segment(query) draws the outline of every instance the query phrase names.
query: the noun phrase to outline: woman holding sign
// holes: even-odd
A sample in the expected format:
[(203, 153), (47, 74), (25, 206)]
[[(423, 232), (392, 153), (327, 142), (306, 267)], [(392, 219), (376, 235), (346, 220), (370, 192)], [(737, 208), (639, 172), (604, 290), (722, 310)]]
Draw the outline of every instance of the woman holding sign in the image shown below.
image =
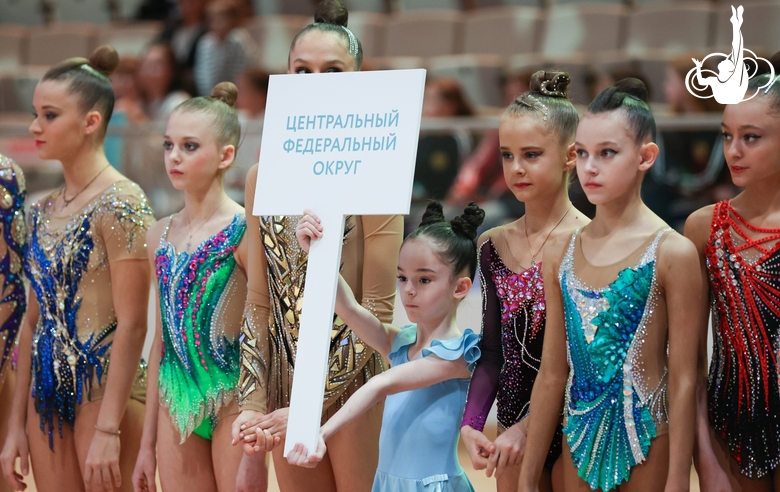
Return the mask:
[[(241, 412), (233, 427), (234, 443), (242, 442), (248, 454), (273, 450), (277, 478), (282, 491), (363, 491), (370, 490), (378, 458), (378, 440), (381, 423), (382, 405), (375, 407), (350, 424), (347, 431), (329, 441), (329, 451), (320, 466), (311, 470), (292, 468), (282, 456), (294, 367), (307, 261), (307, 256), (298, 245), (294, 234), (298, 216), (272, 216), (260, 218), (247, 216), (248, 264), (248, 295), (241, 344), (241, 374), (239, 385)], [(347, 217), (342, 254), (342, 274), (361, 303), (384, 322), (392, 322), (397, 270), (397, 252), (401, 245), (403, 224), (401, 216)], [(293, 41), (289, 58), (289, 73), (322, 73), (360, 70), (362, 61), (361, 44), (347, 27), (347, 10), (340, 1), (325, 1), (318, 7), (314, 22), (301, 31)], [(329, 369), (323, 404), (323, 422), (327, 421), (368, 379), (384, 370), (381, 356), (361, 340), (340, 319), (335, 318), (331, 334)], [(248, 172), (245, 199), (246, 210), (252, 210), (254, 202), (257, 166)], [(245, 457), (239, 472), (239, 489), (252, 468)]]

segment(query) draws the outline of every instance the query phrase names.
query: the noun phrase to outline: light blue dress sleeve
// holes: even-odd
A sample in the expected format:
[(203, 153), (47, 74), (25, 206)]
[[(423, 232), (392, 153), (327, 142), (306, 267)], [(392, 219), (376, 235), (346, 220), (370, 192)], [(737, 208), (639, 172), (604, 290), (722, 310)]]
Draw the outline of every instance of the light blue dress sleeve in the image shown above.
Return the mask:
[(416, 324), (411, 324), (403, 327), (393, 340), (391, 348), (391, 351), (388, 356), (392, 365), (398, 365), (407, 361), (406, 356), (406, 348), (410, 345), (416, 342), (417, 334), (417, 328)]
[(460, 337), (443, 340), (433, 340), (428, 348), (422, 349), (422, 356), (425, 357), (432, 354), (444, 360), (455, 360), (463, 356), (471, 373), (474, 369), (477, 361), (481, 354), (479, 343), (481, 336), (470, 329), (466, 329)]

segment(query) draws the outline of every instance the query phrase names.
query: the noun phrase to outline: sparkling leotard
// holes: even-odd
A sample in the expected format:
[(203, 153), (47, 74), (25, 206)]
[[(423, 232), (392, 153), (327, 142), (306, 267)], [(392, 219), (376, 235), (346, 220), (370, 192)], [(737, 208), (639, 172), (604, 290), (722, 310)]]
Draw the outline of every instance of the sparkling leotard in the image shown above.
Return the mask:
[[(752, 226), (733, 209), (728, 201), (716, 203), (712, 220), (711, 235), (705, 252), (710, 286), (714, 341), (709, 376), (708, 395), (710, 421), (727, 445), (742, 474), (752, 478), (759, 478), (770, 473), (780, 462), (780, 371), (778, 364), (780, 353), (780, 237), (780, 229), (765, 229)], [(751, 231), (759, 239), (751, 239), (747, 231)]]
[[(28, 218), (28, 250), (25, 260), (25, 270), (40, 306), (39, 319), (33, 335), (32, 352), (32, 394), (39, 417), (41, 430), (48, 433), (50, 446), (53, 450), (54, 418), (56, 414), (60, 435), (64, 422), (73, 427), (78, 407), (86, 401), (101, 399), (117, 320), (114, 310), (110, 265), (116, 262), (132, 260), (148, 261), (144, 234), (155, 220), (145, 196), (137, 184), (124, 180), (115, 183), (94, 198), (78, 211), (66, 216), (56, 215), (53, 205), (62, 191), (57, 191), (32, 206)], [(145, 399), (145, 369), (141, 363), (131, 397), (140, 400)]]
[[(471, 380), (466, 407), (461, 425), (468, 425), (480, 431), (484, 429), (486, 419), (493, 402), (497, 398), (497, 421), (506, 429), (517, 423), (528, 415), (531, 393), (541, 362), (546, 312), (541, 262), (518, 274), (509, 268), (499, 254), (491, 237), (480, 246), (479, 273), (483, 303), (482, 354)], [(562, 435), (559, 424), (546, 461), (546, 466), (551, 467), (560, 455)], [(494, 235), (504, 234), (497, 230)]]
[(663, 229), (656, 235), (635, 266), (621, 269), (615, 280), (600, 289), (589, 287), (575, 272), (575, 252), (579, 230), (574, 233), (560, 267), (559, 279), (563, 297), (570, 374), (566, 389), (564, 411), (565, 425), (563, 430), (579, 475), (593, 489), (611, 490), (629, 478), (631, 468), (647, 459), (651, 440), (661, 433), (659, 427), (667, 423), (666, 398), (667, 379), (665, 366), (657, 385), (649, 388), (640, 353), (646, 340), (649, 324), (659, 296), (655, 270), (658, 244), (669, 229)]
[(11, 358), (18, 331), (26, 308), (25, 288), (22, 276), (22, 260), (25, 254), (26, 236), (26, 226), (24, 216), (24, 202), (26, 195), (25, 181), (21, 170), (12, 160), (0, 154), (0, 224), (2, 224), (2, 241), (6, 247), (6, 252), (0, 260), (0, 274), (3, 279), (0, 306), (8, 306), (4, 311), (7, 315), (0, 325), (0, 388), (2, 388), (8, 362)]
[(167, 238), (172, 218), (168, 221), (155, 254), (163, 340), (158, 383), (160, 403), (169, 411), (173, 423), (179, 430), (182, 442), (193, 432), (210, 440), (220, 409), (236, 400), (239, 374), (239, 347), (238, 340), (244, 303), (246, 296), (246, 275), (237, 265), (234, 253), (244, 235), (247, 224), (243, 214), (238, 214), (225, 229), (200, 244), (193, 253), (177, 252)]

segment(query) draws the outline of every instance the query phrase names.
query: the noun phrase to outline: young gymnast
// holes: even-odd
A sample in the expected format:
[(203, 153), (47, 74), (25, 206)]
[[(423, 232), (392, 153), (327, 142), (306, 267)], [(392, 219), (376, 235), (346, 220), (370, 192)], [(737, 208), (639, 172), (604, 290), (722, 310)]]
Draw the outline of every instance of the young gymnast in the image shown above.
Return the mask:
[[(149, 259), (155, 271), (158, 296), (157, 328), (150, 356), (145, 425), (141, 447), (133, 478), (136, 491), (155, 490), (155, 470), (159, 468), (160, 482), (165, 491), (235, 491), (237, 470), (244, 453), (230, 443), (231, 425), (238, 413), (237, 388), (239, 373), (239, 335), (246, 292), (246, 222), (243, 208), (227, 196), (223, 187), (223, 175), (233, 162), (240, 137), (240, 126), (234, 105), (237, 95), (235, 84), (224, 82), (214, 87), (209, 97), (193, 98), (179, 105), (169, 119), (164, 141), (166, 171), (173, 186), (185, 194), (185, 209), (155, 224), (148, 232)], [(265, 467), (262, 455), (255, 466)]]
[[(398, 276), (400, 294), (407, 315), (413, 324), (400, 328), (382, 322), (357, 302), (348, 284), (340, 276), (335, 311), (364, 340), (391, 362), (392, 368), (368, 381), (337, 413), (322, 426), (319, 447), (310, 457), (305, 446), (298, 442), (287, 457), (289, 463), (313, 468), (325, 456), (327, 441), (348, 423), (386, 398), (379, 447), (379, 461), (372, 490), (376, 492), (392, 490), (417, 491), (438, 490), (456, 492), (474, 490), (457, 459), (458, 429), (471, 371), (480, 354), (478, 342), (481, 337), (468, 328), (461, 333), (455, 321), (457, 306), (470, 289), (477, 264), (477, 255), (474, 244), (477, 228), (484, 220), (484, 212), (472, 202), (462, 215), (449, 222), (445, 221), (440, 203), (432, 202), (428, 207), (418, 228), (405, 239), (399, 253)], [(323, 231), (316, 216), (307, 211), (295, 230), (301, 247), (307, 251), (311, 240), (322, 236)]]
[[(308, 257), (299, 247), (295, 238), (295, 226), (300, 216), (248, 216), (247, 221), (248, 259), (248, 291), (241, 345), (241, 370), (239, 390), (241, 412), (234, 425), (233, 436), (236, 444), (241, 443), (248, 454), (273, 450), (276, 476), (282, 491), (363, 492), (370, 488), (376, 468), (382, 409), (379, 405), (351, 423), (349, 431), (331, 440), (327, 456), (318, 468), (306, 470), (290, 465), (283, 456), (289, 401), (295, 364), (301, 308), (304, 303), (305, 275)], [(358, 299), (384, 322), (392, 322), (396, 287), (397, 255), (403, 236), (402, 216), (351, 216), (347, 218), (341, 260), (341, 272)], [(288, 74), (324, 73), (361, 70), (362, 49), (359, 41), (347, 27), (347, 10), (339, 0), (324, 0), (318, 7), (314, 22), (302, 30), (293, 41), (289, 57)], [(381, 355), (353, 334), (348, 324), (335, 317), (332, 328), (328, 372), (323, 401), (323, 422), (330, 418), (370, 378), (384, 370)], [(246, 174), (245, 207), (252, 210), (258, 171), (256, 165)], [(255, 468), (243, 460), (239, 473), (239, 484), (254, 482), (249, 476)], [(256, 440), (258, 427), (262, 439)]]
[[(0, 277), (2, 277), (2, 297), (0, 297), (0, 401), (4, 403), (0, 405), (0, 442), (4, 442), (7, 434), (8, 419), (11, 406), (8, 402), (12, 401), (15, 373), (12, 367), (18, 334), (26, 308), (26, 299), (22, 268), (26, 242), (26, 229), (24, 213), (24, 204), (26, 193), (24, 176), (20, 167), (10, 158), (0, 154), (0, 224), (2, 224), (2, 235), (0, 235)], [(0, 485), (0, 492), (12, 490), (9, 482), (3, 481)]]
[(698, 273), (696, 250), (689, 240), (674, 232), (640, 200), (641, 181), (656, 159), (655, 125), (644, 84), (636, 79), (624, 79), (598, 95), (579, 124), (575, 143), (578, 176), (590, 201), (597, 206), (594, 221), (545, 248), (544, 273), (547, 308), (547, 323), (540, 371), (533, 389), (530, 412), (532, 417), (520, 479), (521, 491), (537, 490), (548, 447), (563, 406), (564, 420), (563, 466), (566, 491), (603, 490), (637, 491), (688, 490), (694, 437), (695, 365), (700, 311), (691, 307), (701, 302), (701, 277)]
[(23, 475), (29, 471), (28, 454), (33, 464), (37, 491), (132, 490), (131, 476), (140, 443), (143, 415), (145, 364), (139, 364), (146, 333), (148, 294), (150, 279), (144, 239), (147, 230), (155, 221), (143, 191), (109, 165), (103, 147), (106, 128), (112, 112), (114, 97), (108, 77), (119, 61), (115, 49), (105, 46), (98, 48), (89, 59), (76, 58), (66, 60), (49, 69), (35, 89), (33, 101), (34, 119), (30, 126), (40, 159), (61, 160), (65, 186), (32, 205), (27, 219), (28, 249), (24, 267), (33, 291), (20, 337), (17, 382), (12, 405), (8, 436), (0, 459), (6, 479), (19, 491), (27, 486), (13, 467), (19, 457)]
[[(702, 279), (712, 315), (713, 349), (708, 385), (700, 384), (698, 392), (696, 463), (702, 491), (722, 491), (747, 492), (780, 491), (780, 473), (776, 470), (780, 459), (780, 268), (780, 107), (780, 81), (767, 74), (750, 79), (750, 91), (769, 85), (750, 100), (726, 106), (723, 115), (724, 152), (734, 184), (745, 189), (737, 197), (701, 209), (692, 214), (686, 222), (685, 233), (695, 244), (699, 253)], [(707, 307), (703, 307), (699, 356), (702, 382), (706, 373)]]
[[(590, 221), (571, 204), (568, 195), (569, 178), (576, 162), (574, 143), (579, 118), (576, 110), (567, 97), (568, 73), (539, 71), (532, 75), (529, 91), (516, 98), (505, 111), (498, 131), (506, 183), (517, 199), (525, 204), (525, 215), (516, 221), (487, 231), (479, 239), (479, 272), (483, 301), (481, 357), (472, 377), (460, 434), (476, 469), (486, 469), (489, 477), (495, 468), (498, 491), (516, 491), (527, 432), (531, 391), (539, 369), (545, 325), (545, 305), (542, 272), (541, 253), (546, 243), (560, 236), (569, 237), (574, 230)], [(561, 453), (561, 433), (559, 428), (551, 445), (542, 476), (542, 490), (551, 490), (551, 471)], [(497, 395), (498, 401), (498, 436), (492, 444), (482, 432), (488, 413)], [(558, 472), (555, 490), (562, 490), (562, 474)]]

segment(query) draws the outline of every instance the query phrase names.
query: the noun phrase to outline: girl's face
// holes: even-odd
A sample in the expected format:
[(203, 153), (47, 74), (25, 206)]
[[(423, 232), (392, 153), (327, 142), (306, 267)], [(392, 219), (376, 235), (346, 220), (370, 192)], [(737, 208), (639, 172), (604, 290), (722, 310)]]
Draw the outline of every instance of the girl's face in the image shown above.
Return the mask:
[(325, 32), (314, 29), (300, 37), (290, 52), (288, 64), (288, 74), (343, 72), (355, 71), (355, 60), (350, 54), (341, 37), (333, 32)]
[(499, 130), (500, 149), (502, 157), (504, 176), (508, 187), (519, 201), (526, 202), (556, 194), (566, 189), (568, 171), (575, 166), (576, 159), (573, 146), (560, 145), (560, 137), (546, 125), (540, 117), (532, 115), (519, 115), (502, 118)]
[(195, 190), (207, 188), (217, 176), (221, 170), (226, 169), (233, 161), (235, 150), (232, 145), (219, 146), (212, 129), (213, 119), (206, 115), (194, 114), (190, 112), (174, 111), (169, 119), (164, 140), (164, 157), (166, 170), (173, 186), (178, 190)]
[(580, 121), (578, 127), (575, 148), (577, 159), (576, 167), (579, 180), (589, 201), (596, 205), (606, 203), (630, 193), (639, 193), (643, 175), (654, 163), (659, 148), (653, 143), (637, 144), (624, 114), (619, 110), (595, 114), (587, 113)]
[(63, 160), (79, 151), (84, 144), (87, 138), (100, 128), (102, 117), (98, 111), (88, 111), (86, 114), (81, 110), (77, 96), (68, 92), (68, 81), (45, 80), (39, 83), (34, 91), (33, 104), (33, 114), (34, 118), (28, 130), (34, 135), (39, 158), (46, 160)]
[[(451, 314), (457, 307), (458, 301), (466, 295), (471, 284), (470, 280), (453, 274), (451, 266), (442, 261), (433, 244), (426, 237), (418, 237), (404, 242), (399, 254), (398, 277), (399, 281), (398, 288), (407, 316), (411, 322), (423, 323), (429, 320), (439, 320)], [(464, 280), (469, 284), (464, 287)]]
[(735, 185), (743, 187), (771, 177), (775, 179), (780, 171), (780, 117), (767, 111), (768, 101), (761, 94), (750, 100), (732, 105), (727, 105), (723, 115), (722, 130), (724, 138), (724, 154), (731, 173), (732, 180)]

